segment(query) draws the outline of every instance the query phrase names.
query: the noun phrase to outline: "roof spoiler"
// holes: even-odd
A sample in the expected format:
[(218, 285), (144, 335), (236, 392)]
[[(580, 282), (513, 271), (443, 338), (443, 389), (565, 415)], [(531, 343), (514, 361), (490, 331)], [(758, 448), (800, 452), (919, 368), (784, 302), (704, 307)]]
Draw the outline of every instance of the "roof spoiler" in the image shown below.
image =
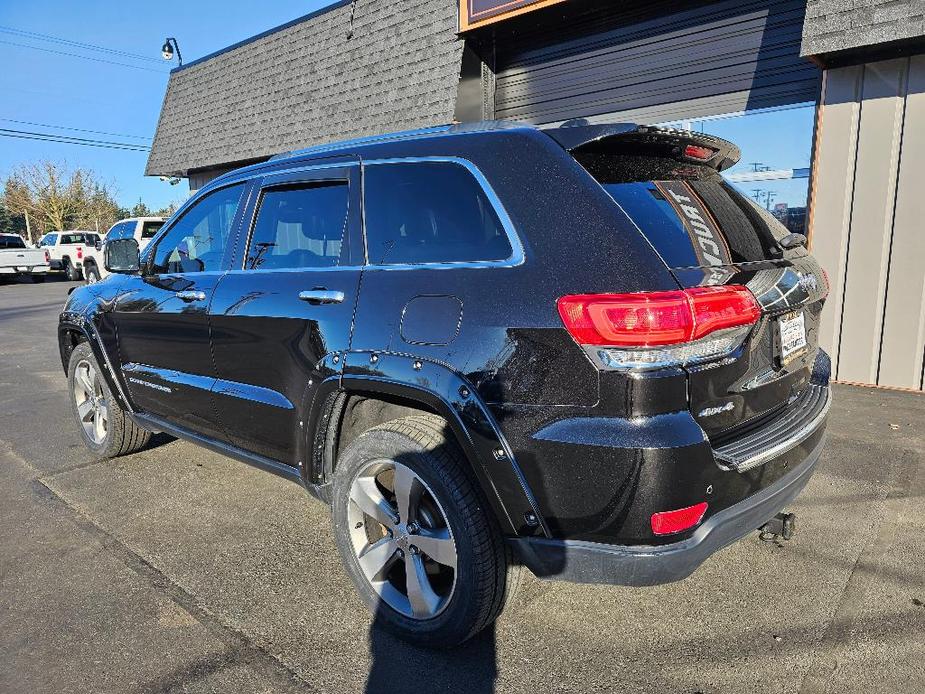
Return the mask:
[(541, 129), (571, 154), (594, 153), (619, 153), (623, 150), (630, 150), (640, 154), (640, 149), (649, 150), (654, 154), (676, 158), (682, 161), (709, 166), (720, 172), (736, 164), (742, 156), (739, 147), (725, 140), (701, 133), (632, 123), (621, 123), (590, 125), (585, 119), (573, 119), (556, 128)]

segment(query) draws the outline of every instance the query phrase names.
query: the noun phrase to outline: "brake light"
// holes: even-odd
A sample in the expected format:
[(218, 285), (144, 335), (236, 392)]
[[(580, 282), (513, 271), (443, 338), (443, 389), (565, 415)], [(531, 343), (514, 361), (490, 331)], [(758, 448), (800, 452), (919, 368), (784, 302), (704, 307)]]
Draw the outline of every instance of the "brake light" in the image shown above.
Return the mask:
[(716, 154), (717, 150), (703, 146), (688, 144), (684, 150), (684, 155), (689, 158), (696, 159), (702, 161), (706, 161), (712, 158)]
[(736, 348), (761, 315), (761, 310), (755, 298), (746, 287), (738, 285), (717, 287), (698, 287), (684, 290), (625, 294), (596, 294), (563, 296), (558, 301), (558, 309), (564, 326), (579, 345), (597, 348), (596, 355), (606, 368), (654, 368), (667, 365), (683, 365), (717, 357)]
[(76, 256), (79, 261), (83, 258), (83, 248), (82, 246), (78, 246), (76, 250)]
[(46, 264), (50, 264), (51, 260), (49, 251), (46, 249), (44, 252)]
[(651, 517), (651, 527), (654, 535), (666, 535), (681, 532), (697, 525), (701, 522), (708, 508), (708, 504), (704, 501), (695, 505), (671, 511), (654, 513)]

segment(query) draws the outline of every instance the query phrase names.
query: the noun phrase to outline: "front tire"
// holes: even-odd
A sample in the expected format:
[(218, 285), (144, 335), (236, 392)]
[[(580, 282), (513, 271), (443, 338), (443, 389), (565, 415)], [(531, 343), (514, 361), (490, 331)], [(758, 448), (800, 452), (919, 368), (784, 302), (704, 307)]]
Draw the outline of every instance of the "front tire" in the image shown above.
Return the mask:
[(148, 443), (151, 434), (137, 425), (126, 414), (112, 394), (89, 344), (84, 342), (73, 348), (68, 367), (68, 382), (72, 411), (79, 427), (83, 443), (99, 459), (115, 457), (135, 452)]
[(494, 622), (505, 603), (507, 557), (500, 531), (466, 470), (468, 463), (442, 419), (432, 415), (418, 415), (395, 420), (368, 430), (349, 445), (339, 458), (333, 479), (333, 521), (336, 541), (347, 571), (364, 602), (375, 615), (376, 623), (410, 642), (431, 647), (450, 647), (460, 644)]
[(93, 284), (100, 281), (101, 277), (99, 271), (95, 265), (92, 264), (85, 267), (85, 282), (88, 284)]

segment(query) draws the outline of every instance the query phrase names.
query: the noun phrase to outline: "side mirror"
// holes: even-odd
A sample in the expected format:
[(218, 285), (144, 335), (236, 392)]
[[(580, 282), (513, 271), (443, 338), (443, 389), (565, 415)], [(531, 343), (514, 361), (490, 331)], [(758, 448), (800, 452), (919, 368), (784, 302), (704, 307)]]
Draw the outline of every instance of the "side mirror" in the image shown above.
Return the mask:
[(103, 250), (102, 249), (103, 243), (101, 239), (98, 239), (94, 244), (97, 251)]
[(136, 240), (132, 238), (112, 240), (106, 243), (104, 249), (104, 266), (108, 272), (123, 274), (134, 274), (139, 272), (140, 264), (139, 246)]

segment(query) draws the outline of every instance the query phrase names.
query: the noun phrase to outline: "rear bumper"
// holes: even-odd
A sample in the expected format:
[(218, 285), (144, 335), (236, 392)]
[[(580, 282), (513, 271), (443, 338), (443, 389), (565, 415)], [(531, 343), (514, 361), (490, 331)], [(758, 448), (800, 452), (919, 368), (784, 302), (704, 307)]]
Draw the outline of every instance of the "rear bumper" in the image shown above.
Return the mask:
[(575, 540), (560, 540), (540, 538), (513, 538), (509, 540), (518, 560), (539, 577), (581, 583), (596, 583), (635, 586), (656, 585), (680, 580), (688, 576), (713, 553), (756, 530), (797, 497), (809, 480), (818, 462), (824, 443), (824, 436), (820, 436), (812, 450), (803, 461), (775, 482), (738, 503), (712, 515), (689, 538), (672, 544), (657, 546), (622, 546)]

